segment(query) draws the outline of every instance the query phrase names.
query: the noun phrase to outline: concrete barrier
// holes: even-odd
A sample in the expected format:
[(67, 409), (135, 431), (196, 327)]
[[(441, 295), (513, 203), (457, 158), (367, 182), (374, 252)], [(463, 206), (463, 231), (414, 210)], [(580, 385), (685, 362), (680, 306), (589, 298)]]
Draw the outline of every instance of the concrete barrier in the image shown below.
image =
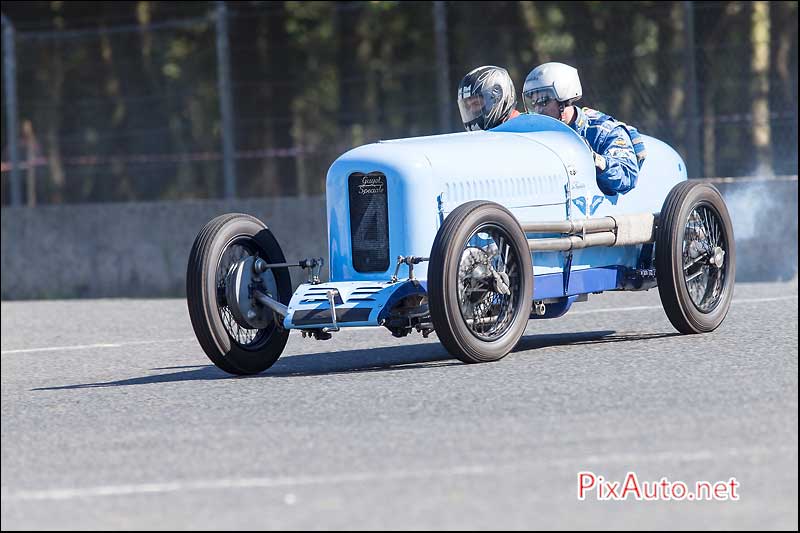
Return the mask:
[[(225, 201), (198, 201), (48, 206), (32, 208), (2, 208), (2, 299), (130, 297), (172, 297), (185, 295), (185, 277), (188, 256), (197, 233), (212, 218), (228, 212), (242, 212), (258, 217), (272, 229), (282, 246), (288, 260), (321, 255), (327, 261), (327, 236), (324, 197), (305, 198), (277, 198)], [(302, 279), (293, 273), (295, 285)]]
[[(261, 219), (273, 230), (289, 260), (322, 255), (327, 262), (327, 234), (324, 196), (307, 198), (268, 198), (264, 199), (73, 205), (2, 209), (2, 299), (130, 297), (184, 297), (186, 263), (195, 236), (207, 221), (218, 215), (229, 212), (248, 213)], [(771, 281), (797, 278), (797, 234), (797, 179), (778, 181), (741, 181), (717, 183), (731, 211), (737, 245), (737, 281)], [(303, 281), (299, 269), (292, 272), (294, 286)]]

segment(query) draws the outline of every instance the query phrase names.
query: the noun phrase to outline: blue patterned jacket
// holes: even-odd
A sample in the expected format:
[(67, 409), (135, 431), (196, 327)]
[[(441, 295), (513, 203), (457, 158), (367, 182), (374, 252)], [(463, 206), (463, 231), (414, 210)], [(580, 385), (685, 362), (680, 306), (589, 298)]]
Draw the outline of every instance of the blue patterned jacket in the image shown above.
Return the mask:
[(576, 107), (576, 117), (570, 125), (578, 134), (585, 138), (592, 149), (605, 160), (605, 170), (597, 169), (597, 183), (602, 192), (608, 195), (623, 194), (634, 188), (637, 182), (639, 169), (644, 160), (645, 152), (641, 137), (635, 129), (599, 111), (586, 107), (582, 108)]

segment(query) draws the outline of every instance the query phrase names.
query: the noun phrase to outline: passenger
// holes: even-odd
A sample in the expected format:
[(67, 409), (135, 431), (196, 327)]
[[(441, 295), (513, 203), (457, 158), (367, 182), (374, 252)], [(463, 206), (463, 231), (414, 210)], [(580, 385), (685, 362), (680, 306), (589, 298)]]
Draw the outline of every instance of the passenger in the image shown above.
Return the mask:
[(596, 169), (597, 183), (602, 192), (608, 195), (623, 194), (634, 188), (637, 182), (639, 170), (646, 155), (641, 136), (636, 129), (594, 109), (577, 107), (572, 104), (582, 97), (582, 89), (577, 70), (563, 63), (549, 62), (532, 69), (525, 80), (522, 94), (525, 107), (529, 113), (539, 113), (561, 120), (583, 137), (592, 152)]
[(503, 68), (492, 66), (482, 66), (471, 71), (461, 81), (458, 88), (457, 102), (464, 126), (467, 131), (492, 129), (506, 121), (521, 115), (516, 109), (516, 97), (513, 83), (507, 71)]

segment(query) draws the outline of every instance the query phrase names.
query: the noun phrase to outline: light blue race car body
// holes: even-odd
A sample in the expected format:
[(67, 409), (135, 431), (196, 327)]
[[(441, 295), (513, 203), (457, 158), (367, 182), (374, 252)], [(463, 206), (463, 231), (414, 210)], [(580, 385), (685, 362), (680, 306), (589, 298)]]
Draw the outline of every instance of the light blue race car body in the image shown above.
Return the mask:
[[(659, 212), (668, 193), (676, 184), (687, 179), (685, 163), (674, 149), (653, 137), (643, 136), (647, 154), (634, 189), (623, 195), (606, 196), (597, 186), (593, 159), (584, 141), (568, 125), (543, 115), (523, 115), (491, 130), (382, 141), (354, 148), (336, 159), (328, 171), (326, 184), (329, 249), (329, 282), (301, 285), (293, 294), (284, 323), (285, 328), (319, 329), (333, 323), (328, 293), (335, 290), (336, 327), (382, 325), (393, 308), (413, 294), (424, 298), (427, 285), (427, 262), (414, 265), (412, 279), (408, 265), (397, 265), (398, 256), (428, 257), (438, 230), (449, 213), (470, 200), (490, 200), (507, 208), (521, 224), (544, 221), (570, 221)], [(631, 288), (629, 274), (646, 267), (652, 255), (652, 243), (626, 246), (603, 246), (565, 251), (532, 251), (533, 301), (548, 303), (547, 312), (531, 318), (551, 318), (565, 313), (577, 298), (588, 293)], [(527, 233), (527, 238), (545, 238), (553, 235)]]

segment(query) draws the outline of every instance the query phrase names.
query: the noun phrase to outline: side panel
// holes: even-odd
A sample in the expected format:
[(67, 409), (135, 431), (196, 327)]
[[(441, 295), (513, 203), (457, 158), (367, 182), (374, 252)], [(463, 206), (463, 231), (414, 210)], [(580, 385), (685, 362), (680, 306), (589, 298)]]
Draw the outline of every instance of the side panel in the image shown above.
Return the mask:
[[(471, 200), (482, 199), (495, 201), (507, 207), (522, 222), (590, 218), (621, 214), (658, 212), (667, 193), (676, 183), (686, 179), (685, 164), (671, 147), (653, 137), (643, 136), (648, 154), (635, 189), (624, 195), (606, 196), (598, 188), (590, 152), (580, 137), (571, 129), (558, 121), (536, 114), (517, 118), (489, 132), (468, 132), (379, 142), (353, 149), (336, 160), (329, 170), (327, 180), (330, 281), (386, 281), (394, 274), (397, 255), (428, 256), (437, 231), (444, 217), (459, 205)], [(389, 267), (382, 272), (357, 272), (353, 266), (351, 245), (348, 179), (354, 173), (367, 174), (380, 171), (386, 177), (389, 230)], [(594, 268), (637, 265), (641, 246), (592, 248), (571, 252), (533, 252), (534, 275), (563, 275), (564, 266), (569, 262), (572, 275)], [(427, 280), (427, 262), (414, 268), (417, 279)], [(559, 295), (537, 294), (537, 298), (564, 296), (563, 284)], [(582, 276), (594, 277), (588, 272), (575, 278), (575, 291)], [(400, 277), (407, 276), (407, 267), (402, 267)], [(615, 288), (604, 282), (602, 290)], [(548, 236), (528, 234), (529, 238)]]
[[(618, 214), (658, 212), (665, 197), (673, 185), (686, 178), (685, 166), (676, 152), (666, 144), (651, 137), (643, 136), (649, 154), (641, 170), (636, 188), (624, 195), (607, 196), (600, 191), (596, 181), (596, 174), (590, 151), (578, 134), (558, 121), (548, 117), (524, 115), (491, 131), (506, 132), (530, 138), (553, 150), (567, 171), (565, 183), (562, 192), (562, 206), (558, 212), (546, 207), (511, 210), (522, 222), (542, 220), (584, 219)], [(590, 248), (572, 252), (571, 269), (572, 273), (593, 267), (618, 265), (636, 266), (641, 246)], [(535, 252), (533, 256), (534, 272), (537, 277), (548, 274), (562, 274), (570, 254), (562, 252)], [(528, 238), (545, 238), (555, 236), (529, 234)], [(537, 158), (536, 167), (540, 164), (541, 158)]]
[(589, 268), (578, 271), (571, 271), (569, 279), (569, 284), (565, 294), (564, 285), (564, 274), (552, 274), (536, 275), (534, 283), (534, 300), (563, 297), (615, 289), (618, 288), (620, 269), (614, 265), (609, 267)]
[[(664, 199), (675, 184), (687, 179), (685, 164), (677, 153), (670, 147), (657, 139), (647, 136), (643, 136), (648, 155), (639, 173), (636, 188), (623, 195), (606, 196), (598, 187), (593, 173), (579, 174), (576, 178), (576, 186), (572, 189), (571, 206), (572, 219), (642, 213), (658, 213), (661, 209)], [(573, 273), (592, 267), (616, 265), (636, 267), (642, 245), (637, 246), (589, 248), (573, 251), (572, 268)]]

